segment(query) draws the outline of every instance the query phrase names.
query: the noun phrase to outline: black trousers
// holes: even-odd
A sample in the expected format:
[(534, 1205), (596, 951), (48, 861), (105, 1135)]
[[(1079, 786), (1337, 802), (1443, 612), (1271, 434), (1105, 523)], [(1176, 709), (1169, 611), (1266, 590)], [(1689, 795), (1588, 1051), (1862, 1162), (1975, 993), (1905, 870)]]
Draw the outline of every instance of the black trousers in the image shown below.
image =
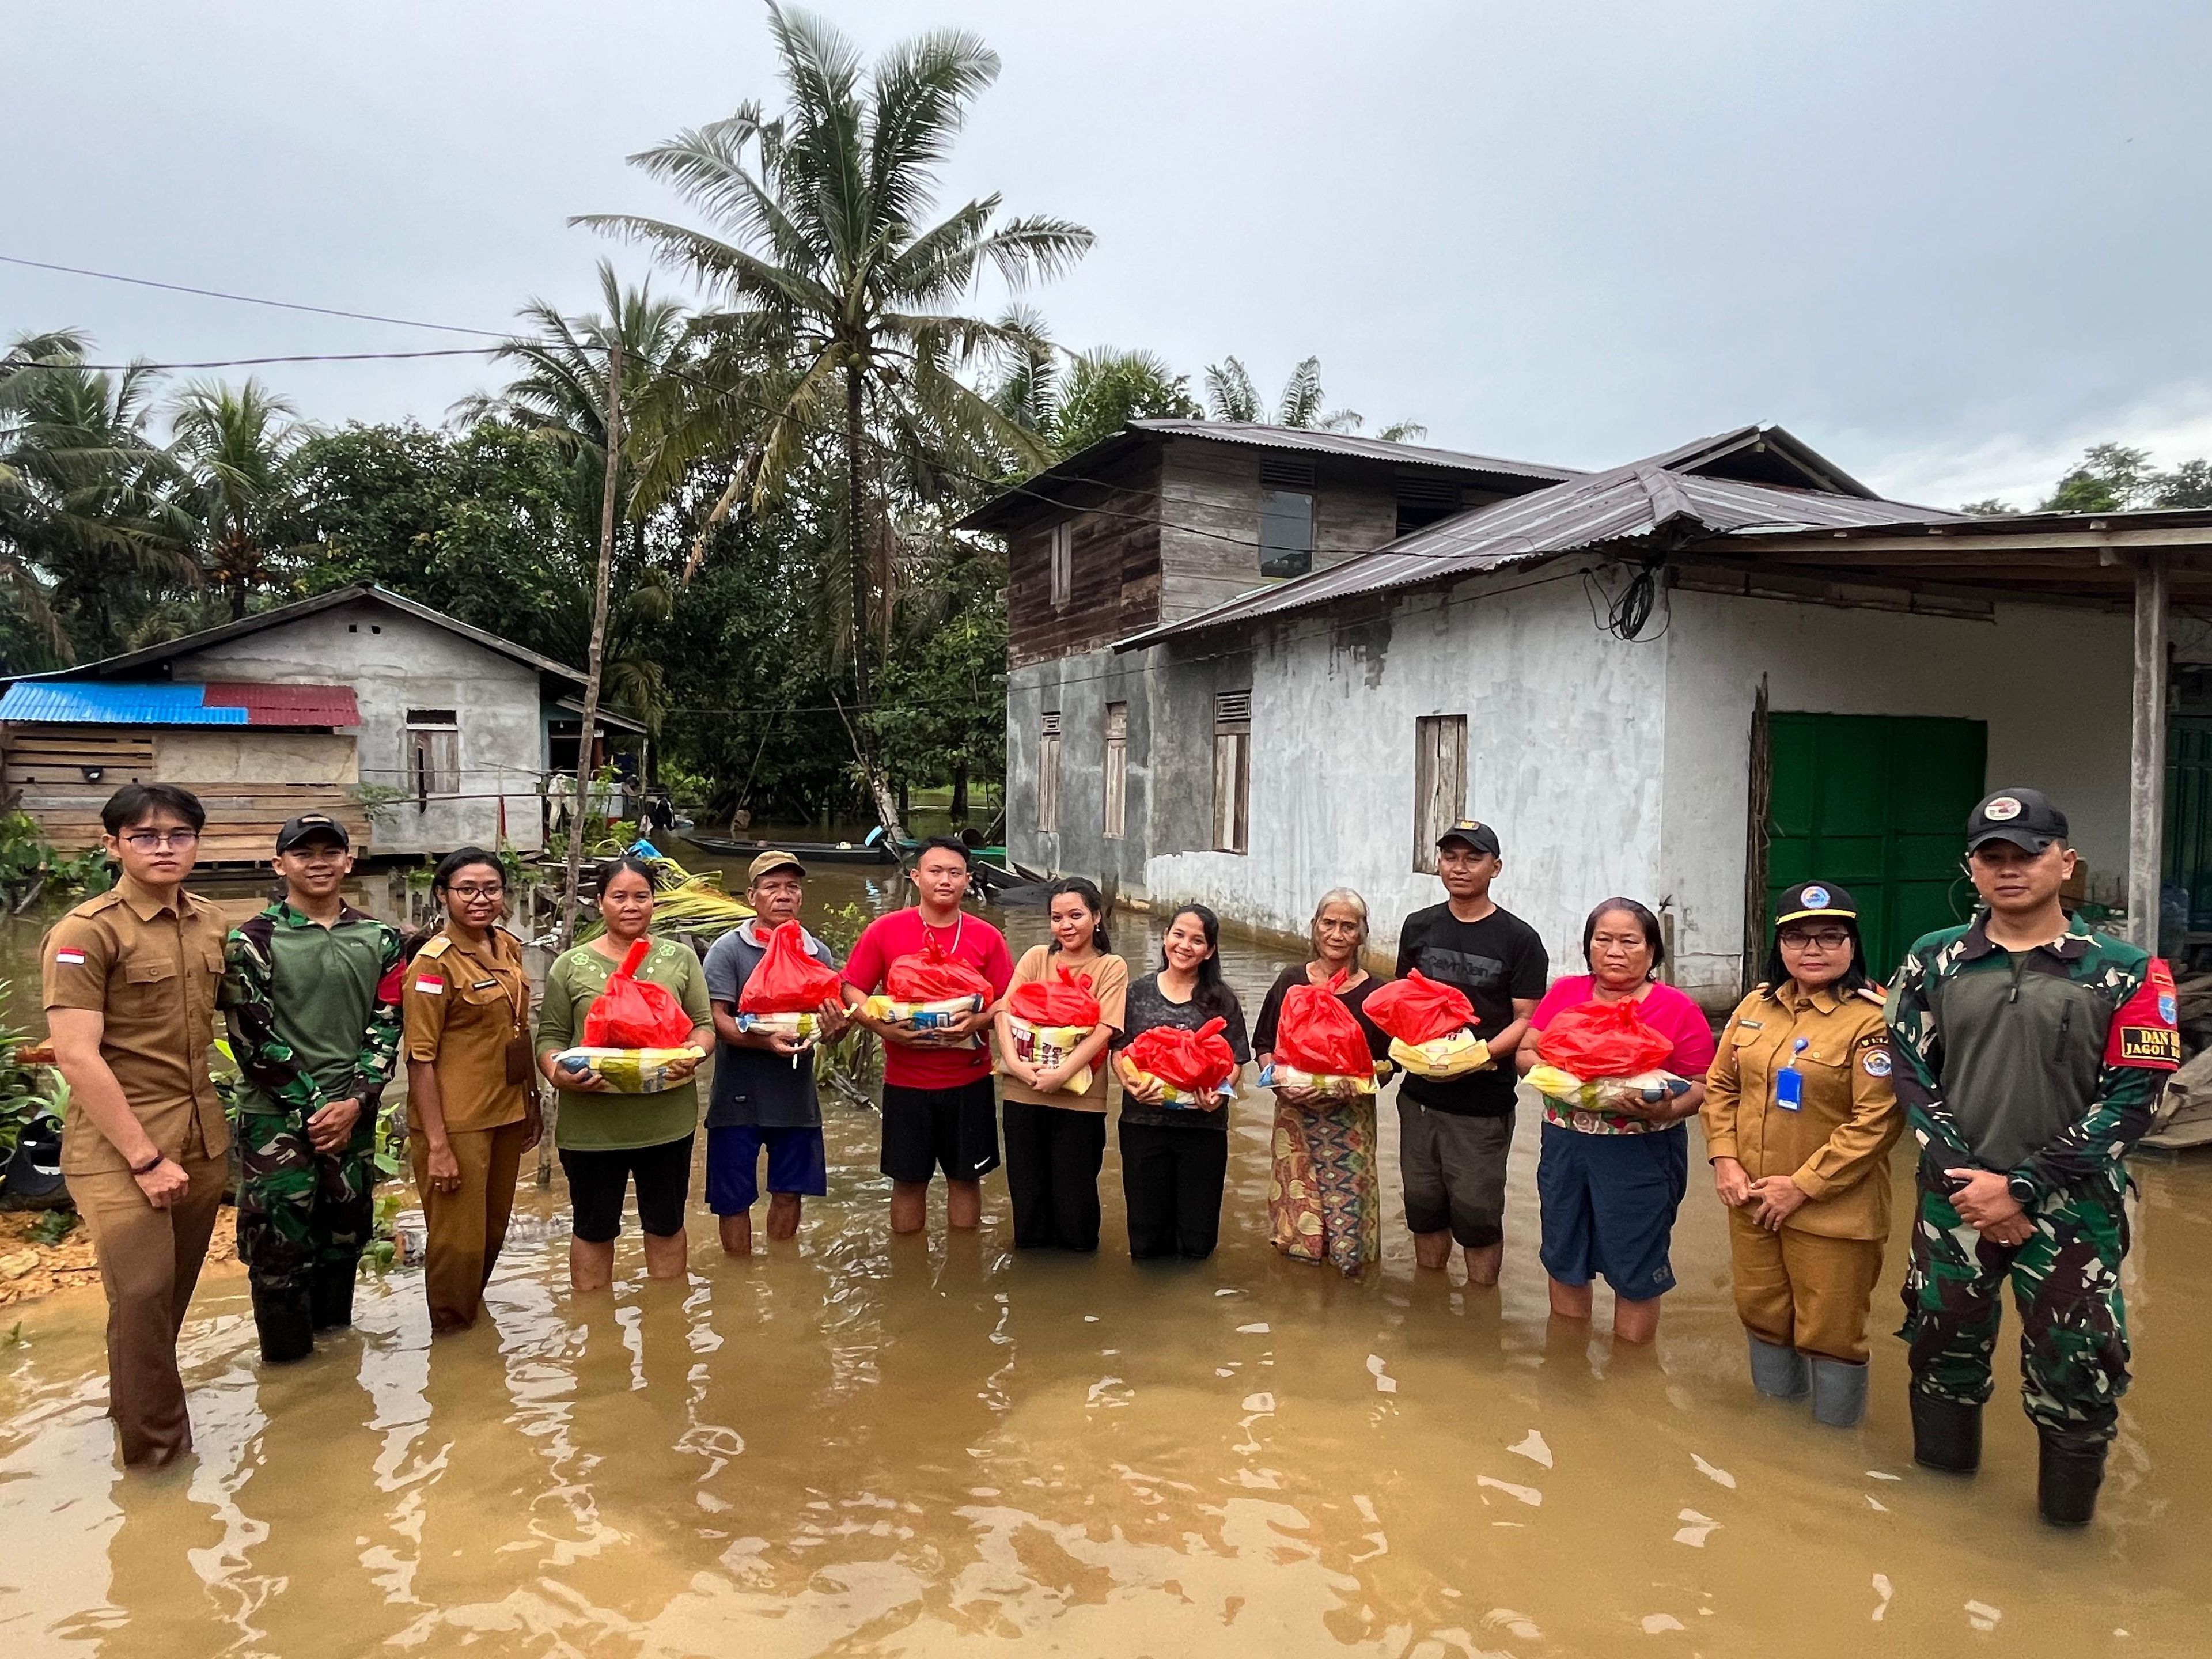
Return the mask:
[(1124, 1120), (1118, 1126), (1131, 1255), (1136, 1259), (1179, 1256), (1200, 1260), (1212, 1254), (1218, 1240), (1228, 1152), (1228, 1136), (1223, 1129), (1133, 1124)]
[(1007, 1097), (1003, 1103), (1004, 1160), (1012, 1212), (1015, 1246), (1018, 1249), (1059, 1248), (1084, 1252), (1097, 1249), (1101, 1213), (1097, 1184), (1105, 1141), (1106, 1114), (1036, 1104)]

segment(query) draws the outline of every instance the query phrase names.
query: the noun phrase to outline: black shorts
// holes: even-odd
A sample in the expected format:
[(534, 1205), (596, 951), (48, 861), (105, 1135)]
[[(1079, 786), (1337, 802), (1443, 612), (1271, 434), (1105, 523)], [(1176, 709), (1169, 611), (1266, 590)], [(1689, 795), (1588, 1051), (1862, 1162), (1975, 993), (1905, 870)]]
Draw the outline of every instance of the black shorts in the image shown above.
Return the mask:
[(927, 1183), (939, 1168), (948, 1181), (975, 1181), (997, 1166), (1000, 1161), (995, 1092), (988, 1077), (950, 1089), (927, 1089), (885, 1085), (883, 1098), (884, 1137), (880, 1168), (883, 1174), (897, 1182)]
[(591, 1243), (611, 1243), (620, 1235), (625, 1193), (634, 1175), (641, 1231), (665, 1238), (683, 1231), (694, 1135), (682, 1139), (642, 1148), (612, 1150), (561, 1150), (560, 1159), (570, 1189), (575, 1238)]

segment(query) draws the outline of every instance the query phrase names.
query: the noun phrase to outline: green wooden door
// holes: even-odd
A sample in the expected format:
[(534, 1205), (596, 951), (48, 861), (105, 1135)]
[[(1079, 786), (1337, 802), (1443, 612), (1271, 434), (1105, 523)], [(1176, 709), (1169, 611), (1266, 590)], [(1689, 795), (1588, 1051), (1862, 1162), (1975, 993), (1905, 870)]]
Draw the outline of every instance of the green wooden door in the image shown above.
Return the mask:
[(2212, 924), (2212, 719), (2200, 714), (2178, 714), (2171, 720), (2168, 733), (2165, 826), (2162, 843), (2165, 883), (2182, 887), (2188, 894), (2191, 928), (2197, 931)]
[(1870, 969), (1885, 983), (1912, 941), (1931, 929), (1966, 919), (1972, 900), (1960, 868), (1964, 823), (1985, 789), (1986, 727), (1981, 721), (1923, 717), (1884, 717), (1776, 713), (1770, 717), (1771, 781), (1767, 881), (1768, 917), (1782, 889), (1815, 878), (1848, 887), (1858, 903)]

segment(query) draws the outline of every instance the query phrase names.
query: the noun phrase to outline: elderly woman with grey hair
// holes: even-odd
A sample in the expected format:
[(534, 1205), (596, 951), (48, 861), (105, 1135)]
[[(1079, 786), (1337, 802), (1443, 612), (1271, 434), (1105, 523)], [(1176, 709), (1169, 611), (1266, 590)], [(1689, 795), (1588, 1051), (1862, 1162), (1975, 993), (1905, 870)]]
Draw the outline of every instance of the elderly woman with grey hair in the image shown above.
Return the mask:
[[(1378, 1186), (1376, 1099), (1372, 1093), (1342, 1098), (1325, 1097), (1309, 1088), (1279, 1087), (1272, 1141), (1269, 1201), (1270, 1240), (1277, 1249), (1294, 1260), (1330, 1263), (1351, 1277), (1380, 1257), (1380, 1200)], [(1383, 981), (1365, 972), (1360, 959), (1369, 935), (1368, 906), (1357, 892), (1340, 887), (1322, 896), (1309, 927), (1315, 959), (1280, 974), (1265, 998), (1251, 1041), (1255, 1057), (1263, 1067), (1273, 1060), (1281, 1010), (1287, 993), (1299, 983), (1326, 987), (1341, 973), (1346, 980), (1336, 994), (1358, 1022), (1375, 1059), (1386, 1055), (1389, 1039), (1364, 1013), (1366, 998)]]

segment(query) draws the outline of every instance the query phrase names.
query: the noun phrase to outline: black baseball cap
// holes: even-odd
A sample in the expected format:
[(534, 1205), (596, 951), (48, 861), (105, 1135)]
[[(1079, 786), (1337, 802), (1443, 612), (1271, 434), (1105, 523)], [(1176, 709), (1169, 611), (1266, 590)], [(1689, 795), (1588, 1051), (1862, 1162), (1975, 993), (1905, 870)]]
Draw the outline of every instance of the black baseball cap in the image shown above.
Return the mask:
[(1475, 853), (1502, 858), (1502, 849), (1496, 830), (1487, 824), (1470, 819), (1455, 821), (1437, 839), (1435, 845), (1440, 848), (1450, 842), (1461, 842)]
[(1969, 818), (1966, 830), (1969, 853), (1995, 839), (2008, 842), (2032, 854), (2039, 854), (2054, 842), (2065, 841), (2069, 833), (2068, 818), (2040, 792), (2026, 787), (2001, 789), (1979, 803)]
[(350, 851), (350, 836), (342, 823), (327, 814), (311, 812), (295, 816), (283, 824), (277, 834), (275, 850), (279, 855), (289, 852), (306, 842), (319, 836), (335, 841), (340, 849)]
[(1793, 921), (1819, 917), (1831, 917), (1856, 921), (1859, 911), (1851, 894), (1836, 884), (1815, 880), (1802, 883), (1784, 890), (1778, 898), (1774, 920), (1777, 927)]

